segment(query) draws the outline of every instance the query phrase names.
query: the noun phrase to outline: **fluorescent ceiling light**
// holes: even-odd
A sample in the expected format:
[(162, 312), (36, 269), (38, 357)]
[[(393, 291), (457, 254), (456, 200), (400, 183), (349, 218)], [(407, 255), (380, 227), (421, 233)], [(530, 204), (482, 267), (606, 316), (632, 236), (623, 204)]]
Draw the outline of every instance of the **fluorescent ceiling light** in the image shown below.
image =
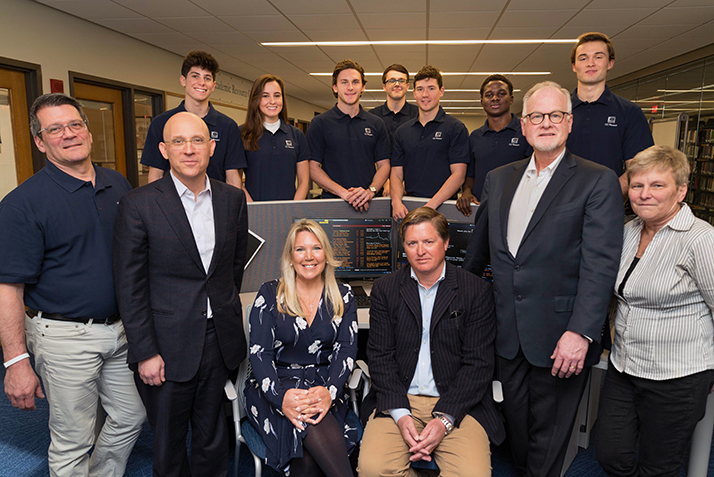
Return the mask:
[(410, 40), (402, 41), (398, 40), (376, 41), (321, 41), (313, 42), (309, 41), (289, 42), (262, 42), (260, 45), (270, 47), (288, 47), (311, 46), (360, 46), (383, 45), (467, 45), (490, 44), (561, 44), (576, 43), (578, 39), (527, 39), (517, 40), (512, 40)]
[[(498, 74), (502, 75), (515, 76), (538, 75), (549, 75), (552, 73), (548, 71), (522, 72), (445, 72), (441, 71), (442, 76), (486, 76)], [(333, 72), (319, 72), (317, 73), (308, 73), (312, 76), (332, 76)], [(383, 72), (367, 72), (364, 76), (382, 76)], [(416, 75), (413, 71), (410, 75)]]

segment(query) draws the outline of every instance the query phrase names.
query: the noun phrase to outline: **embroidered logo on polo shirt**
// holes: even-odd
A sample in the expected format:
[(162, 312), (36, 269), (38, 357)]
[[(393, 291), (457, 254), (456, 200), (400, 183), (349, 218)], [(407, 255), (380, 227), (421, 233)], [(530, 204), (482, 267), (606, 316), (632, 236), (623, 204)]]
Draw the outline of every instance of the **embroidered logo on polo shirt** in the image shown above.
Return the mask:
[(285, 142), (285, 147), (289, 149), (294, 149), (292, 141), (286, 139)]
[(518, 147), (520, 146), (518, 137), (513, 137), (510, 142), (509, 145), (509, 146)]
[(371, 128), (365, 127), (364, 134), (366, 136), (373, 136), (373, 134)]
[(214, 141), (218, 141), (220, 140), (219, 138), (218, 131), (211, 131), (211, 139), (216, 140)]
[(615, 116), (609, 116), (607, 119), (607, 123), (605, 123), (605, 126), (612, 127), (617, 127), (616, 118)]
[(442, 140), (442, 132), (440, 131), (436, 131), (434, 136), (433, 139), (436, 140)]

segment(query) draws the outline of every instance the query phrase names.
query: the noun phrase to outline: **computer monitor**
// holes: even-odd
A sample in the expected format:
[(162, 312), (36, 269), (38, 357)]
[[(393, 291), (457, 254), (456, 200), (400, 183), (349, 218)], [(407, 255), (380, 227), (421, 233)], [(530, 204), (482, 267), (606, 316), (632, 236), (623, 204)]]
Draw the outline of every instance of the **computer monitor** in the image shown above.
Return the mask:
[[(464, 223), (449, 221), (449, 245), (446, 251), (445, 260), (455, 265), (461, 267), (465, 258), (468, 245), (469, 239), (474, 229), (474, 223)], [(397, 250), (396, 269), (408, 263), (401, 238), (397, 236)]]
[(313, 218), (324, 230), (332, 246), (336, 258), (342, 262), (342, 266), (336, 268), (336, 277), (343, 279), (364, 279), (377, 278), (392, 271), (393, 256), (392, 251), (392, 218), (333, 218), (327, 219)]

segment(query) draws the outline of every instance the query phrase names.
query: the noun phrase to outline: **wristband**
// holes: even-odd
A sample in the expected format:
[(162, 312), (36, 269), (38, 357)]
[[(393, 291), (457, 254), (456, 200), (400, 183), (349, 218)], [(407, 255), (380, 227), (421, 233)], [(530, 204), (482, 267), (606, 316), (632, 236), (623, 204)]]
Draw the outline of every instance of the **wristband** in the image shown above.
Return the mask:
[(29, 355), (27, 352), (22, 354), (6, 362), (4, 362), (4, 366), (7, 370), (10, 366), (20, 361), (25, 359), (29, 359)]

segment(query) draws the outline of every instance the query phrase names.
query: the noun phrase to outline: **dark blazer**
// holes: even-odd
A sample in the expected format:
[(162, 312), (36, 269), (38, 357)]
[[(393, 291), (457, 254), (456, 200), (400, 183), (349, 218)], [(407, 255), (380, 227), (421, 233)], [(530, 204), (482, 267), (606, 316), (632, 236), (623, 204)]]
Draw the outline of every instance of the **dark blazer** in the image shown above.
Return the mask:
[[(445, 277), (439, 285), (433, 308), (431, 324), (431, 354), (433, 375), (440, 398), (433, 410), (454, 416), (457, 427), (467, 413), (482, 425), (492, 442), (500, 444), (505, 437), (502, 421), (492, 397), (492, 382), (494, 371), (493, 343), (495, 335), (494, 306), (490, 286), (478, 277), (447, 263)], [(422, 314), (417, 282), (411, 278), (409, 265), (375, 282), (371, 293), (370, 330), (367, 351), (372, 382), (372, 388), (363, 405), (363, 416), (369, 416), (376, 407), (377, 414), (396, 408), (410, 408), (407, 392), (416, 370), (422, 330)]]
[(196, 374), (201, 360), (206, 332), (206, 298), (210, 297), (213, 318), (223, 359), (229, 369), (235, 369), (246, 356), (246, 344), (242, 321), (242, 307), (239, 295), (246, 255), (248, 224), (246, 200), (242, 190), (211, 179), (215, 232), (215, 247), (208, 274), (204, 269), (185, 211), (170, 175), (166, 174), (162, 179), (129, 192), (120, 200), (114, 235), (113, 255), (115, 284), (119, 308), (129, 342), (128, 361), (133, 370), (139, 362), (160, 353), (165, 363), (165, 378), (171, 381), (186, 382)]
[(481, 201), (475, 216), (475, 229), (470, 241), (464, 267), (478, 275), (490, 261), (493, 269), (497, 324), (496, 353), (505, 359), (513, 359), (521, 347), (528, 362), (537, 367), (551, 367), (553, 362), (550, 358), (560, 337), (567, 329), (594, 339), (586, 356), (585, 365), (596, 364), (601, 352), (600, 339), (619, 264), (622, 242), (624, 217), (622, 195), (618, 179), (612, 170), (566, 152), (542, 196), (527, 227), (516, 257), (509, 252), (506, 235), (510, 207), (516, 190), (530, 159), (515, 162), (490, 171), (485, 180)]

